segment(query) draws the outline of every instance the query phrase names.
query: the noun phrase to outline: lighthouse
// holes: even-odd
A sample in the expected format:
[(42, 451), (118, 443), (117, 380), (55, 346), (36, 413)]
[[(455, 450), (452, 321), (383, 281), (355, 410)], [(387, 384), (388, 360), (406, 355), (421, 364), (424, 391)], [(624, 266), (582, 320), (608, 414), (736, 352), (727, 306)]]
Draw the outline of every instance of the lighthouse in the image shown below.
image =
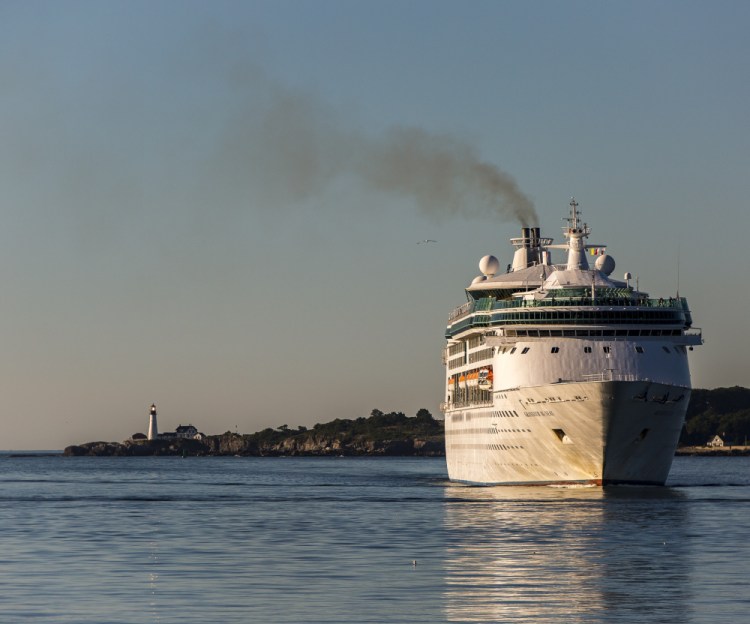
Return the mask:
[(151, 440), (158, 438), (157, 413), (156, 409), (155, 404), (152, 404), (150, 408), (150, 415), (148, 433), (148, 439)]

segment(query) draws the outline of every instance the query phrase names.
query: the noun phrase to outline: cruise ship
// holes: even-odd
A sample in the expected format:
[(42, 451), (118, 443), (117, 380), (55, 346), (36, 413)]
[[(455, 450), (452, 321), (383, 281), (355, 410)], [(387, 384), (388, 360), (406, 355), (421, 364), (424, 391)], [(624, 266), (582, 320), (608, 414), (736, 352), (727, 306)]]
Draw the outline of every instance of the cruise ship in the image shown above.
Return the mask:
[[(589, 244), (590, 228), (583, 222), (574, 198), (563, 231), (566, 240), (562, 245), (542, 236), (538, 227), (523, 227), (519, 238), (510, 239), (516, 250), (504, 273), (496, 257), (489, 255), (479, 260), (480, 273), (466, 289), (467, 301), (449, 315), (443, 359), (447, 371), (444, 403), (446, 455), (449, 478), (456, 481), (481, 484), (595, 485), (626, 484), (663, 485), (668, 477), (691, 392), (688, 352), (702, 343), (702, 330), (694, 328), (686, 299), (678, 295), (652, 299), (627, 272), (621, 282), (612, 276), (616, 264), (604, 244)], [(567, 263), (558, 266), (551, 262), (552, 249), (567, 253)]]

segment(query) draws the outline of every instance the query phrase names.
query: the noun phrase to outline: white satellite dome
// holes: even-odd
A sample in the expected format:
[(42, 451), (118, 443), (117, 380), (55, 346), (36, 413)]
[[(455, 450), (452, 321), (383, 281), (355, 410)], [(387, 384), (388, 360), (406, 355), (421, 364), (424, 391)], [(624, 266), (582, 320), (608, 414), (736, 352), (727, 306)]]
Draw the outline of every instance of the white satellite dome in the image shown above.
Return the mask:
[(611, 275), (615, 268), (615, 261), (613, 257), (609, 255), (605, 254), (604, 255), (598, 256), (595, 262), (596, 269), (602, 272), (607, 275)]
[(478, 265), (480, 270), (485, 276), (490, 277), (494, 275), (498, 272), (500, 265), (498, 260), (495, 256), (491, 255), (487, 255), (482, 257)]
[(484, 275), (479, 275), (481, 276), (477, 276), (472, 280), (471, 284), (473, 285), (481, 282), (486, 281), (487, 277)]

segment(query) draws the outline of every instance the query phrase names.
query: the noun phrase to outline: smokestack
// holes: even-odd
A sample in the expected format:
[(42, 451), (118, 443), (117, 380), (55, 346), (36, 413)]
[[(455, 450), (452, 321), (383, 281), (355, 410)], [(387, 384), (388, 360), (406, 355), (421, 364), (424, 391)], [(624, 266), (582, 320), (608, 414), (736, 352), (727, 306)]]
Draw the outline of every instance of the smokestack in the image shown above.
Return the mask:
[(540, 227), (521, 227), (521, 238), (523, 247), (529, 249), (533, 249), (538, 247), (540, 243)]
[(517, 248), (514, 254), (512, 265), (512, 270), (515, 271), (521, 270), (527, 268), (529, 261), (529, 255), (530, 227), (521, 227), (521, 239), (515, 239)]
[(512, 271), (521, 270), (536, 264), (546, 264), (548, 261), (548, 253), (541, 250), (541, 232), (539, 227), (521, 227), (521, 237), (516, 239), (511, 239), (516, 249), (512, 265)]

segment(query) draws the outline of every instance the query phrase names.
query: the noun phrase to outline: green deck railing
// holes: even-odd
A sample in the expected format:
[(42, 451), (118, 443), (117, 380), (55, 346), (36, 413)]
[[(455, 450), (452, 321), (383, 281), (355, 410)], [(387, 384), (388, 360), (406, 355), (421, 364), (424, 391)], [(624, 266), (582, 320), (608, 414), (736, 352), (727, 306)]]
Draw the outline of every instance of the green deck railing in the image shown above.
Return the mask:
[(632, 298), (611, 296), (615, 293), (602, 291), (613, 291), (621, 289), (603, 289), (596, 291), (595, 297), (582, 296), (580, 291), (576, 291), (575, 297), (570, 294), (574, 291), (561, 290), (553, 296), (544, 299), (530, 300), (516, 298), (512, 299), (498, 300), (490, 297), (468, 302), (454, 309), (449, 316), (449, 322), (454, 321), (464, 316), (477, 312), (491, 312), (518, 309), (584, 307), (605, 308), (620, 308), (665, 309), (690, 314), (686, 299), (682, 297), (658, 298)]

